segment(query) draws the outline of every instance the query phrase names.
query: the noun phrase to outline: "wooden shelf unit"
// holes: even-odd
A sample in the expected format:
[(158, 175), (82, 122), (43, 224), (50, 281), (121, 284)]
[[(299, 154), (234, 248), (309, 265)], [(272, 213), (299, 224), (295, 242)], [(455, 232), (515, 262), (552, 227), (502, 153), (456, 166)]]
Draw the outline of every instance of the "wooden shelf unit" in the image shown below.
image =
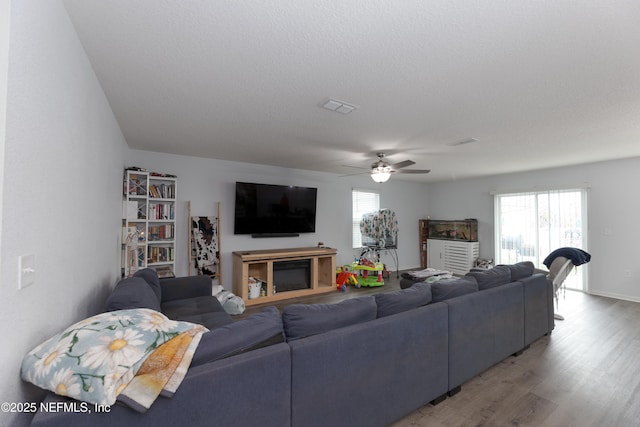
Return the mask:
[[(307, 248), (297, 248), (266, 250), (244, 251), (233, 252), (233, 281), (234, 293), (242, 298), (247, 306), (260, 304), (308, 295), (336, 291), (335, 279), (336, 269), (336, 249), (330, 248), (323, 248), (309, 247)], [(274, 293), (274, 284), (273, 277), (274, 263), (298, 260), (310, 260), (310, 287), (305, 289), (293, 290)], [(249, 276), (266, 283), (266, 295), (251, 299), (248, 298), (249, 292)]]

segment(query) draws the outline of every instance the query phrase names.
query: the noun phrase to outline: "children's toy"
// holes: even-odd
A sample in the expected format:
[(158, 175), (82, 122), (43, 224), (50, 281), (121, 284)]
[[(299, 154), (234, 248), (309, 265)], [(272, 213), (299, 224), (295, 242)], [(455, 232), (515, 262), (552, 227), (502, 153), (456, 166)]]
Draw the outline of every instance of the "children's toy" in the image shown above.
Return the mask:
[(375, 263), (365, 258), (361, 258), (358, 264), (354, 262), (351, 266), (352, 271), (359, 272), (359, 276), (356, 278), (360, 286), (373, 287), (384, 285), (383, 275), (384, 265), (383, 263)]
[(352, 285), (358, 288), (361, 287), (355, 275), (349, 271), (349, 266), (345, 266), (341, 268), (340, 267), (340, 271), (337, 276), (336, 280), (337, 290), (345, 291), (347, 285)]

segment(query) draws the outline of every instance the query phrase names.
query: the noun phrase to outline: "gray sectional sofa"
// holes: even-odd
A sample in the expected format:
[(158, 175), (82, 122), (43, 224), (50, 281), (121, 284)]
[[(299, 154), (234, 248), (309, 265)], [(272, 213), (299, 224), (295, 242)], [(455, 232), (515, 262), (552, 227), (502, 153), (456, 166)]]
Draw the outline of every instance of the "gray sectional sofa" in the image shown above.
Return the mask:
[[(469, 273), (466, 277), (431, 283), (402, 282), (402, 290), (354, 298), (335, 304), (292, 304), (279, 311), (272, 307), (239, 321), (226, 323), (204, 334), (186, 377), (172, 399), (159, 398), (145, 414), (139, 414), (124, 406), (114, 405), (108, 413), (38, 412), (31, 425), (79, 425), (104, 426), (123, 425), (284, 426), (382, 426), (390, 424), (429, 402), (436, 403), (459, 391), (465, 382), (506, 358), (523, 351), (535, 340), (553, 330), (553, 302), (551, 285), (542, 274), (533, 274), (533, 264), (522, 263), (511, 266), (499, 266), (487, 271)], [(47, 402), (65, 402), (64, 398), (49, 394)], [(188, 288), (190, 279), (184, 279), (183, 287)]]
[(147, 308), (161, 312), (171, 319), (201, 324), (212, 329), (232, 323), (233, 319), (225, 311), (216, 297), (212, 296), (212, 282), (208, 276), (196, 276), (176, 278), (159, 279), (155, 271), (151, 269), (144, 269), (136, 272), (133, 276), (120, 281), (107, 299), (105, 307), (106, 311), (111, 311), (134, 308)]

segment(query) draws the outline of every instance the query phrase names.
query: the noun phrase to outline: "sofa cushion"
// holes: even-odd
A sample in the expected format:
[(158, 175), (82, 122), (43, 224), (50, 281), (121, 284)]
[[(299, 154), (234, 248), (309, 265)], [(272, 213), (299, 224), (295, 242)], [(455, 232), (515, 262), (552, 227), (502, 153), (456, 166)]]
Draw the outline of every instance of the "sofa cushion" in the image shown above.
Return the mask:
[(518, 263), (506, 266), (510, 269), (511, 275), (511, 281), (516, 281), (528, 277), (532, 275), (535, 269), (534, 264), (530, 261), (524, 261)]
[(373, 296), (349, 299), (335, 304), (294, 304), (284, 307), (282, 317), (287, 340), (293, 340), (339, 328), (376, 319), (377, 307)]
[(474, 277), (468, 277), (467, 276), (457, 279), (444, 279), (431, 284), (432, 302), (434, 303), (470, 293), (477, 292), (479, 289), (478, 284)]
[(163, 313), (170, 318), (176, 318), (182, 316), (194, 315), (212, 312), (224, 312), (224, 310), (218, 299), (213, 296), (198, 296), (200, 297), (195, 297), (165, 302), (161, 304), (162, 310)]
[(374, 296), (376, 301), (378, 318), (395, 314), (422, 306), (431, 302), (432, 298), (431, 285), (427, 283), (422, 282), (415, 284), (409, 288), (391, 292), (379, 293)]
[(193, 323), (202, 325), (211, 330), (219, 328), (234, 322), (232, 318), (227, 312), (212, 311), (214, 312), (207, 312), (195, 314), (187, 314), (174, 317), (166, 316), (173, 320)]
[(144, 279), (140, 277), (130, 277), (122, 280), (118, 283), (106, 302), (106, 310), (110, 311), (140, 308), (148, 308), (157, 311), (161, 311), (160, 303), (156, 295)]
[(474, 271), (467, 273), (465, 277), (474, 277), (477, 282), (479, 290), (489, 289), (490, 288), (503, 285), (511, 282), (511, 271), (509, 267), (505, 265), (500, 265), (484, 271)]
[(188, 276), (160, 279), (161, 290), (162, 298), (161, 302), (164, 303), (169, 301), (180, 300), (190, 298), (213, 295), (212, 280), (208, 275), (198, 275), (196, 276)]
[(284, 341), (283, 323), (279, 311), (274, 307), (268, 307), (261, 312), (219, 328), (204, 333), (192, 360), (192, 367), (270, 345)]
[(159, 279), (156, 271), (150, 268), (145, 268), (134, 273), (133, 277), (140, 277), (144, 279), (156, 295), (158, 300), (161, 301), (161, 287)]
[(191, 322), (201, 324), (211, 329), (226, 325), (233, 322), (233, 320), (224, 309), (217, 298), (213, 296), (201, 296), (199, 297), (187, 298), (179, 300), (175, 300), (162, 303), (161, 307), (164, 314), (171, 319)]

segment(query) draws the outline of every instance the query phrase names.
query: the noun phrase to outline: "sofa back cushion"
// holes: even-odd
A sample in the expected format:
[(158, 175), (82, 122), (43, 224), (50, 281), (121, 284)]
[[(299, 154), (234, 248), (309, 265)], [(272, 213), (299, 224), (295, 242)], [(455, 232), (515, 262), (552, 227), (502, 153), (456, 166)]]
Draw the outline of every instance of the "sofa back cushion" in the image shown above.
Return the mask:
[(194, 276), (190, 276), (167, 278), (160, 279), (161, 293), (162, 297), (161, 302), (164, 303), (171, 301), (204, 296), (213, 296), (212, 281), (211, 276), (205, 275), (198, 275)]
[(380, 318), (416, 308), (430, 303), (432, 299), (431, 285), (427, 283), (421, 282), (415, 284), (409, 288), (391, 292), (379, 293), (374, 296), (376, 301), (377, 309), (377, 317)]
[(192, 360), (192, 367), (224, 358), (277, 343), (284, 342), (283, 324), (279, 311), (274, 307), (267, 307), (261, 312), (254, 314), (243, 319), (204, 333)]
[(283, 309), (282, 316), (286, 338), (290, 341), (358, 323), (374, 320), (377, 314), (377, 306), (373, 296), (349, 299), (335, 304), (294, 304), (287, 306)]
[(143, 278), (139, 277), (130, 277), (122, 280), (118, 283), (106, 302), (106, 310), (110, 311), (139, 308), (148, 308), (157, 311), (161, 311), (160, 302), (155, 293)]
[(506, 266), (510, 269), (511, 275), (511, 281), (515, 281), (531, 276), (534, 272), (535, 268), (534, 264), (530, 261), (524, 261), (518, 263)]
[(505, 265), (498, 265), (497, 267), (482, 271), (472, 271), (467, 273), (465, 277), (474, 277), (477, 282), (479, 290), (489, 289), (490, 288), (503, 285), (511, 282), (511, 271), (509, 267)]
[(467, 276), (457, 279), (444, 279), (431, 283), (432, 302), (434, 303), (443, 301), (452, 298), (470, 293), (477, 292), (479, 289), (478, 284), (474, 277), (468, 277)]
[(133, 277), (140, 277), (144, 279), (152, 290), (156, 295), (158, 301), (162, 301), (161, 295), (161, 287), (159, 279), (156, 271), (150, 268), (145, 268), (134, 273)]

